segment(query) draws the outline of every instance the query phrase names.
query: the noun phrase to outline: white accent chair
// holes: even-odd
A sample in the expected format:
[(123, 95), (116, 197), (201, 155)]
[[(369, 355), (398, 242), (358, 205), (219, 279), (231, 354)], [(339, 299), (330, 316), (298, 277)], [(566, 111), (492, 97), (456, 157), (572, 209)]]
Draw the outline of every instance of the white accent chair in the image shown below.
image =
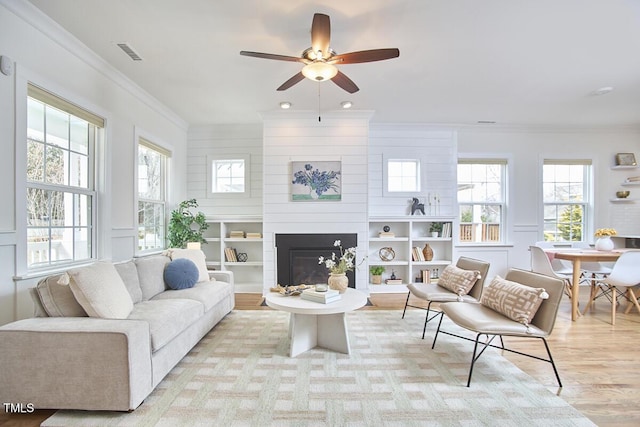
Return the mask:
[(559, 270), (554, 269), (548, 255), (544, 252), (543, 248), (539, 246), (530, 246), (531, 260), (531, 271), (563, 280), (565, 284), (565, 292), (571, 299), (572, 275), (572, 268)]

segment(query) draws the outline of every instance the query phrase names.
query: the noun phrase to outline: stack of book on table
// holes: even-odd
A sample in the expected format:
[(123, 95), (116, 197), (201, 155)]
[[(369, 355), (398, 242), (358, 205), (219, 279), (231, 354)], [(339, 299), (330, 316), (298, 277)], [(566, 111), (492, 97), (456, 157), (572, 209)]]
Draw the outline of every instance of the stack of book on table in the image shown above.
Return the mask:
[(313, 289), (304, 289), (301, 294), (301, 299), (327, 304), (341, 299), (341, 295), (337, 290), (329, 289), (324, 292), (318, 292)]

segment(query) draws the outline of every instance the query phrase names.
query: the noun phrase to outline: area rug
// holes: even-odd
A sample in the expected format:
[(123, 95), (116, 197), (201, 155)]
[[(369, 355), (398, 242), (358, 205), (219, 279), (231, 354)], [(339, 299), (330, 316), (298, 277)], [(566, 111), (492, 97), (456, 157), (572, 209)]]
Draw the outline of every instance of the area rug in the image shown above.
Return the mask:
[(411, 312), (403, 320), (399, 311), (360, 311), (349, 313), (347, 318), (352, 355), (339, 354), (319, 348), (311, 350), (293, 359), (288, 357), (288, 313), (268, 310), (255, 311), (234, 311), (219, 323), (170, 373), (140, 407), (131, 413), (72, 411), (59, 411), (44, 422), (45, 426), (395, 426), (594, 426), (592, 422), (563, 400), (501, 356), (498, 350), (489, 349), (475, 366), (471, 388), (466, 388), (466, 382), (473, 343), (444, 335), (440, 336), (435, 350), (431, 350), (431, 336), (421, 339), (423, 316)]

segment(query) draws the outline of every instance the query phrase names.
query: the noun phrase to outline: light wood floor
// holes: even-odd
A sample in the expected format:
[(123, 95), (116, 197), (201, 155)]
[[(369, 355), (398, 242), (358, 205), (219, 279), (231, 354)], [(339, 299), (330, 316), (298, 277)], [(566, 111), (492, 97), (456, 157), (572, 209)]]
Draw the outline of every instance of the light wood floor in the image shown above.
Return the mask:
[[(504, 351), (504, 356), (581, 412), (599, 426), (634, 427), (640, 425), (640, 374), (637, 368), (640, 355), (640, 314), (634, 311), (624, 315), (625, 302), (620, 305), (615, 327), (610, 324), (610, 304), (602, 299), (597, 302), (595, 308), (575, 322), (570, 322), (570, 302), (565, 298), (562, 303), (553, 333), (548, 341), (564, 386), (561, 390), (557, 387), (551, 366), (546, 363)], [(26, 427), (37, 426), (54, 412), (41, 410), (29, 415), (6, 415), (3, 408), (0, 412), (0, 427), (15, 426)], [(370, 300), (373, 305), (362, 308), (368, 310), (397, 310), (400, 319), (407, 294), (373, 294)], [(271, 309), (262, 305), (262, 297), (258, 294), (236, 294), (236, 310)], [(540, 340), (510, 339), (505, 344), (515, 349), (544, 356), (544, 349)], [(435, 325), (429, 324), (425, 341), (426, 349), (430, 348)], [(410, 308), (405, 316), (424, 316), (424, 311)], [(465, 343), (460, 345), (461, 351), (468, 350), (471, 358), (472, 343)], [(581, 296), (585, 299), (587, 293), (585, 289)]]

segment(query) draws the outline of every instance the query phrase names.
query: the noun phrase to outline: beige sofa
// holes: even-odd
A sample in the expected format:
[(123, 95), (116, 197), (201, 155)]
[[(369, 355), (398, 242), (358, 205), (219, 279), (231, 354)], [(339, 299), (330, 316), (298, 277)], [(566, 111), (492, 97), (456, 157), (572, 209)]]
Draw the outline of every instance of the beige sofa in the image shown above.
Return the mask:
[[(126, 288), (125, 303), (107, 309), (122, 310), (122, 305), (132, 304), (130, 313), (124, 318), (109, 318), (89, 317), (70, 288), (58, 275), (45, 278), (32, 291), (36, 305), (36, 317), (18, 321), (0, 327), (0, 401), (25, 404), (30, 403), (36, 408), (127, 411), (136, 409), (167, 374), (207, 332), (232, 310), (235, 304), (232, 273), (228, 272), (211, 272), (211, 280), (200, 281), (189, 289), (169, 290), (163, 278), (165, 268), (171, 260), (168, 255), (154, 255), (122, 263), (98, 266), (109, 272), (114, 267)], [(97, 269), (99, 275), (94, 282), (99, 283), (108, 275)], [(84, 273), (92, 272), (90, 265)], [(82, 276), (71, 276), (76, 280)]]

